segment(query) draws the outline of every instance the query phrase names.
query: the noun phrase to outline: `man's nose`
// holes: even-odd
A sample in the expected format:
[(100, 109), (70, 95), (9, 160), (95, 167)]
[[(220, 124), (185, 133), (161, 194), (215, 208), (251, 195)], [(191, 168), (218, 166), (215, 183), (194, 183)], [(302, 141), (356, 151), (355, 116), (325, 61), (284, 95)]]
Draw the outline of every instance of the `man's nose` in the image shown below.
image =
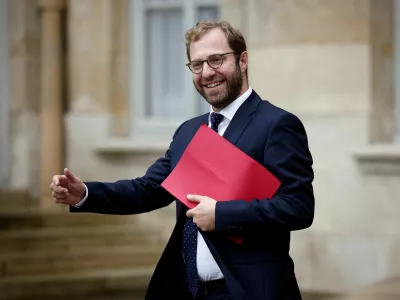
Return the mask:
[(205, 61), (203, 65), (202, 76), (208, 78), (206, 77), (211, 77), (215, 75), (215, 70), (209, 66), (207, 62), (206, 63)]

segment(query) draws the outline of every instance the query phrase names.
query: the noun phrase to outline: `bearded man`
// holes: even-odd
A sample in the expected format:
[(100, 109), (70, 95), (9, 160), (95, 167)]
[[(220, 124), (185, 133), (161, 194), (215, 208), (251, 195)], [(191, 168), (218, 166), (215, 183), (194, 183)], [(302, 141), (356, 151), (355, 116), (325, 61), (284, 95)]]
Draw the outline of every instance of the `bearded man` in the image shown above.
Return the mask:
[[(89, 212), (107, 214), (138, 214), (164, 207), (175, 201), (177, 222), (170, 239), (153, 275), (146, 296), (147, 300), (160, 299), (245, 300), (297, 300), (301, 298), (295, 275), (293, 262), (289, 254), (290, 232), (306, 228), (313, 224), (314, 208), (312, 157), (309, 150), (306, 132), (300, 120), (292, 114), (262, 99), (249, 87), (248, 70), (248, 54), (245, 40), (240, 32), (224, 21), (217, 22), (203, 21), (186, 32), (187, 65), (192, 74), (193, 82), (196, 89), (210, 105), (210, 112), (185, 122), (176, 130), (167, 153), (152, 165), (143, 177), (130, 180), (123, 180), (112, 183), (96, 182), (83, 182), (66, 168), (62, 175), (55, 175), (50, 185), (55, 202), (70, 205), (71, 212)], [(190, 210), (160, 186), (175, 167), (197, 130), (202, 124), (206, 124), (227, 140), (260, 163), (280, 180), (281, 186), (271, 199), (255, 199), (248, 201), (237, 199), (219, 202), (205, 195), (188, 195), (189, 200), (198, 203), (196, 207)], [(237, 244), (228, 237), (235, 236), (243, 237), (243, 243)], [(219, 151), (214, 148), (208, 151)]]

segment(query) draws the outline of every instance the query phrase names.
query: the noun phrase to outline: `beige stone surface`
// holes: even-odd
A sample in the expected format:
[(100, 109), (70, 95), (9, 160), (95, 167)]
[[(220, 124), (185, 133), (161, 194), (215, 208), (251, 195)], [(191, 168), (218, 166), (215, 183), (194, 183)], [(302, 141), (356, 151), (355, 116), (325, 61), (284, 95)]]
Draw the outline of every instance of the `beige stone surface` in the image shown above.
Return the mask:
[[(313, 156), (314, 164), (313, 168), (315, 173), (314, 186), (314, 190), (316, 201), (314, 225), (309, 230), (328, 232), (346, 232), (353, 227), (351, 224), (358, 224), (357, 218), (353, 216), (354, 210), (359, 211), (358, 203), (363, 201), (358, 196), (362, 187), (358, 179), (358, 172), (354, 161), (351, 155), (354, 148), (358, 145), (362, 145), (367, 139), (367, 135), (362, 133), (368, 125), (366, 118), (361, 115), (347, 116), (338, 117), (310, 116), (301, 114), (298, 116), (302, 119), (308, 134), (310, 150)], [(340, 215), (340, 222), (337, 221)]]
[(43, 0), (38, 4), (41, 10), (41, 82), (40, 88), (41, 93), (40, 98), (41, 141), (40, 178), (41, 191), (40, 196), (40, 206), (43, 210), (56, 208), (52, 203), (52, 197), (49, 191), (49, 183), (54, 175), (62, 171), (63, 167), (64, 152), (63, 149), (64, 143), (63, 109), (64, 105), (63, 96), (63, 79), (62, 35), (61, 37), (62, 20), (61, 15), (64, 8), (64, 1), (60, 0), (55, 1)]
[(111, 37), (112, 29), (111, 17), (112, 11), (112, 1), (104, 0), (73, 0), (69, 1), (68, 28), (68, 34), (70, 61), (69, 72), (69, 98), (70, 112), (78, 112), (105, 113), (109, 111), (112, 97), (111, 92), (111, 61), (112, 41)]
[(129, 13), (130, 0), (116, 0), (112, 2), (112, 38), (111, 42), (112, 46), (111, 51), (111, 88), (111, 99), (109, 107), (109, 111), (112, 116), (110, 127), (110, 135), (117, 136), (127, 136), (129, 132), (129, 108), (130, 88), (129, 84), (130, 80), (130, 58), (129, 35), (131, 24)]
[(40, 171), (40, 132), (39, 107), (39, 69), (40, 24), (37, 12), (37, 0), (17, 0), (15, 1), (8, 1), (10, 14), (9, 13), (10, 59), (10, 79), (11, 83), (10, 92), (10, 156), (10, 188), (21, 189), (27, 189), (33, 198), (38, 197), (40, 189), (40, 181), (38, 175)]
[(103, 114), (108, 115), (107, 135), (114, 136), (127, 136), (128, 130), (129, 94), (129, 72), (130, 68), (129, 49), (129, 0), (110, 1), (106, 0), (99, 1), (95, 0), (77, 1), (69, 1), (69, 9), (68, 30), (70, 62), (69, 71), (69, 102), (70, 112), (78, 113)]
[(248, 40), (251, 47), (263, 45), (291, 45), (301, 43), (309, 43), (318, 45), (335, 43), (339, 44), (358, 43), (364, 44), (368, 42), (369, 38), (370, 1), (366, 0), (291, 0), (282, 1), (278, 0), (248, 0), (246, 10), (246, 31)]
[(9, 186), (10, 174), (10, 149), (9, 145), (10, 137), (9, 138), (10, 132), (9, 128), (10, 120), (10, 116), (9, 112), (10, 108), (10, 65), (9, 61), (10, 53), (9, 37), (10, 33), (9, 26), (9, 6), (7, 1), (1, 1), (0, 4), (0, 78), (0, 187), (4, 188)]
[(318, 115), (335, 116), (348, 115), (355, 112), (360, 112), (364, 113), (369, 111), (370, 91), (370, 75), (369, 48), (365, 45), (342, 45), (338, 44), (322, 45), (295, 45), (289, 46), (263, 47), (250, 47), (249, 52), (249, 65), (250, 85), (263, 97), (282, 107), (298, 113), (312, 113)]
[(397, 275), (396, 277), (392, 278), (385, 279), (377, 283), (362, 288), (348, 296), (338, 297), (333, 298), (330, 300), (395, 300), (400, 299), (400, 279)]
[(247, 19), (248, 15), (248, 5), (246, 1), (240, 0), (219, 0), (220, 10), (220, 19), (225, 20), (231, 23), (235, 28), (239, 29), (246, 39), (248, 34), (248, 24)]
[(386, 1), (371, 1), (371, 22), (370, 26), (371, 46), (371, 83), (372, 87), (371, 104), (370, 141), (374, 143), (389, 143), (393, 141), (395, 130), (395, 117), (393, 112), (395, 103), (394, 96), (394, 40), (394, 1), (388, 0)]
[(399, 250), (400, 235), (388, 235), (360, 234), (356, 235), (351, 233), (345, 234), (322, 233), (306, 232), (293, 233), (291, 252), (296, 268), (296, 274), (300, 286), (303, 290), (328, 291), (335, 293), (346, 293), (360, 289), (400, 273), (399, 262), (398, 255), (394, 254)]

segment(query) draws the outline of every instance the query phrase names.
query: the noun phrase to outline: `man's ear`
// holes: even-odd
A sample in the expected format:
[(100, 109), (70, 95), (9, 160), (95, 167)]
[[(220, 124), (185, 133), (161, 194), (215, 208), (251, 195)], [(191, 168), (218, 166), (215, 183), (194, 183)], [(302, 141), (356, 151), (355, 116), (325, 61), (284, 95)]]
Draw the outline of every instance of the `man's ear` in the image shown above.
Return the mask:
[(240, 67), (242, 73), (246, 71), (248, 67), (248, 52), (246, 51), (244, 51), (241, 55), (239, 59), (239, 63)]

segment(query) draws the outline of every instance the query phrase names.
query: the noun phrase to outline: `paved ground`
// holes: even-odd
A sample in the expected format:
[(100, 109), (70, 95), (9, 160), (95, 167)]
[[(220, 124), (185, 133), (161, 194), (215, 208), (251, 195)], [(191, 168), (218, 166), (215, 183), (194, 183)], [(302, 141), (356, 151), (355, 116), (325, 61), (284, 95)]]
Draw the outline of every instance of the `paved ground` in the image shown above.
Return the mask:
[(350, 295), (341, 297), (329, 298), (326, 300), (387, 300), (400, 300), (400, 276), (395, 278), (387, 279), (375, 284), (363, 288), (358, 291), (353, 293)]

